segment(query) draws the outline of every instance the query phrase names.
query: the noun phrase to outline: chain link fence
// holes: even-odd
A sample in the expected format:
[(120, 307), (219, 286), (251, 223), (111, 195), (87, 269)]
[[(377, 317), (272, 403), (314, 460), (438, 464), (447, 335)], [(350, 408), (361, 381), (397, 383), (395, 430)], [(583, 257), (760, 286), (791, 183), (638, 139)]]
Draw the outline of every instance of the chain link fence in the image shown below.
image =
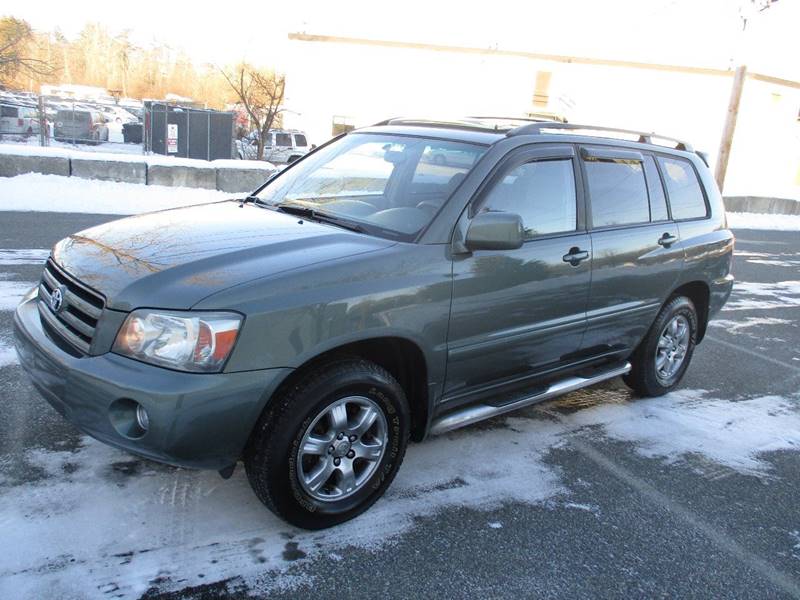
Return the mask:
[(0, 143), (72, 148), (88, 151), (137, 154), (153, 153), (206, 160), (234, 157), (234, 113), (175, 106), (163, 103), (146, 102), (141, 106), (109, 104), (39, 95), (6, 93), (0, 96)]

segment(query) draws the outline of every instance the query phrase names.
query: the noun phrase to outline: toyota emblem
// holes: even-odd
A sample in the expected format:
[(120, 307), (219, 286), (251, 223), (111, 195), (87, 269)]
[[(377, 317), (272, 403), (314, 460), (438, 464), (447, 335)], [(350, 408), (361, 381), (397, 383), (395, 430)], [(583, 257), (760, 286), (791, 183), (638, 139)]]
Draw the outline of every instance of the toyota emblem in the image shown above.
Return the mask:
[(52, 293), (50, 297), (50, 306), (54, 313), (58, 313), (63, 307), (64, 303), (64, 295), (63, 286), (58, 286)]

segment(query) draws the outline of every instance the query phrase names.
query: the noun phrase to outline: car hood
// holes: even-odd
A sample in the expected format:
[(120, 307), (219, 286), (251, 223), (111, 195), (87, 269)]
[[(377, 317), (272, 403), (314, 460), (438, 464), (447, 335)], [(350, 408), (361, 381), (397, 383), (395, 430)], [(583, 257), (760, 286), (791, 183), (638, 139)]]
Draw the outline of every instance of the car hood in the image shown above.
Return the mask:
[(53, 259), (68, 273), (105, 296), (107, 308), (127, 311), (139, 307), (187, 309), (209, 295), (235, 285), (290, 270), (388, 247), (392, 242), (248, 204), (240, 208), (237, 201), (222, 202), (135, 216), (107, 223), (72, 235), (56, 244), (52, 253)]

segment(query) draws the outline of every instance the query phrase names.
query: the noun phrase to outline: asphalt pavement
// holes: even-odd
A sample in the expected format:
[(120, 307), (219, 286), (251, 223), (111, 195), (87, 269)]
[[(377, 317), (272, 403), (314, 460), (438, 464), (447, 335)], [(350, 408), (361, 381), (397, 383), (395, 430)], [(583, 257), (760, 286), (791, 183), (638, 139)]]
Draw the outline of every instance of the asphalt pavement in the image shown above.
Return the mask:
[[(699, 347), (679, 391), (661, 399), (634, 399), (619, 380), (414, 445), (388, 495), (358, 520), (326, 532), (305, 533), (280, 522), (257, 503), (240, 468), (231, 479), (158, 465), (100, 445), (65, 422), (32, 388), (18, 364), (0, 365), (0, 529), (6, 538), (0, 558), (0, 596), (7, 598), (61, 597), (186, 598), (248, 597), (435, 598), (493, 597), (602, 598), (800, 598), (800, 233), (745, 230), (736, 232), (736, 292)], [(67, 234), (114, 218), (107, 215), (5, 212), (0, 215), (0, 290), (39, 280), (41, 262), (15, 251), (45, 249)], [(11, 311), (0, 306), (0, 348), (11, 343)]]

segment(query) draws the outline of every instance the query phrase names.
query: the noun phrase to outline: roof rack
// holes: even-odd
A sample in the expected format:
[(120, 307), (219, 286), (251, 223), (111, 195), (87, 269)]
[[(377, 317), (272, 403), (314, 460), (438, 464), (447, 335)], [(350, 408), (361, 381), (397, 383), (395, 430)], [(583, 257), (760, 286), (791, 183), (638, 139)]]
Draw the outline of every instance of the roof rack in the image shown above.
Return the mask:
[(553, 119), (549, 119), (544, 117), (530, 117), (508, 116), (468, 116), (463, 118), (465, 120), (476, 121), (480, 122), (497, 121), (505, 123), (520, 122), (528, 122), (532, 123), (547, 122), (558, 122)]
[(453, 120), (418, 119), (414, 118), (391, 118), (373, 124), (373, 126), (398, 125), (429, 127), (439, 127), (497, 133), (504, 133), (514, 128), (512, 125), (501, 127), (494, 123), (494, 125), (476, 120), (470, 120), (470, 118)]
[[(675, 143), (674, 149), (690, 152), (694, 152), (692, 146), (687, 142), (652, 132), (645, 132), (609, 127), (590, 125), (584, 125), (569, 123), (553, 122), (536, 122), (524, 125), (510, 130), (506, 135), (509, 136), (541, 134), (543, 130), (585, 130), (606, 132), (620, 134), (637, 135), (639, 143), (656, 144), (652, 139), (664, 140)], [(601, 136), (604, 137), (614, 137), (612, 136)]]

